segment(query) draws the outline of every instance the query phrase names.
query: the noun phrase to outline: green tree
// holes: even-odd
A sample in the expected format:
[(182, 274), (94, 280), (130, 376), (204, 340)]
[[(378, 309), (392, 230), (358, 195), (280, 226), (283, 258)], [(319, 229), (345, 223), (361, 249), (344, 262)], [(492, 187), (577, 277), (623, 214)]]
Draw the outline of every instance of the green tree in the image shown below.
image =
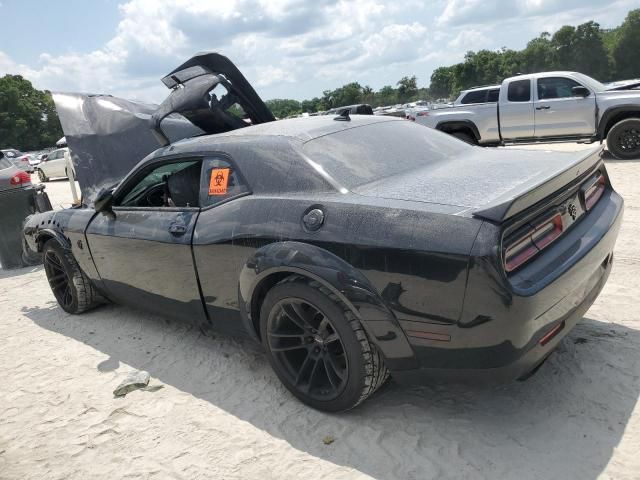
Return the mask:
[(398, 81), (396, 85), (398, 86), (397, 93), (398, 100), (401, 102), (406, 102), (412, 99), (416, 94), (418, 90), (417, 83), (417, 79), (415, 75), (411, 76), (412, 77), (405, 76)]
[(640, 77), (640, 63), (638, 59), (640, 52), (640, 8), (629, 12), (625, 20), (617, 32), (617, 43), (613, 49), (613, 58), (615, 62), (617, 77), (620, 79), (627, 79), (636, 77)]
[(6, 75), (0, 79), (0, 140), (3, 148), (15, 148), (26, 151), (39, 149), (52, 146), (63, 135), (50, 92), (35, 89), (30, 82), (19, 75)]
[(297, 100), (287, 99), (273, 99), (265, 102), (268, 108), (269, 108), (276, 118), (280, 118), (280, 119), (299, 114), (302, 110), (301, 104)]

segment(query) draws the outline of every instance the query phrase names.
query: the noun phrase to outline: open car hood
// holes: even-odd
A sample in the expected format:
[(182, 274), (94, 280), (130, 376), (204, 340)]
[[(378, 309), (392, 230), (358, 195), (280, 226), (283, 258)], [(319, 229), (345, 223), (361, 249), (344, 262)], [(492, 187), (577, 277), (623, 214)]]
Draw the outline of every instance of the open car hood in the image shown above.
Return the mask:
[(160, 105), (131, 101), (106, 95), (55, 93), (53, 97), (61, 124), (70, 150), (85, 204), (90, 204), (101, 189), (116, 184), (143, 158), (160, 147), (184, 138), (205, 134), (219, 133), (255, 124), (276, 120), (270, 111), (235, 65), (227, 58), (216, 53), (206, 52), (196, 55), (163, 78), (162, 82), (172, 90), (167, 99)]

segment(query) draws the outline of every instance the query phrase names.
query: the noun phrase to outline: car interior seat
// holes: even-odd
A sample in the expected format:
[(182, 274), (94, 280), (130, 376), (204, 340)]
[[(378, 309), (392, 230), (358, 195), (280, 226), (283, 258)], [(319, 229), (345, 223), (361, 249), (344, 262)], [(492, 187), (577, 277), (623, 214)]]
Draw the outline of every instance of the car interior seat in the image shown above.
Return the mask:
[(166, 183), (168, 188), (169, 195), (174, 205), (178, 207), (199, 207), (200, 176), (201, 166), (198, 162), (176, 172), (169, 176)]

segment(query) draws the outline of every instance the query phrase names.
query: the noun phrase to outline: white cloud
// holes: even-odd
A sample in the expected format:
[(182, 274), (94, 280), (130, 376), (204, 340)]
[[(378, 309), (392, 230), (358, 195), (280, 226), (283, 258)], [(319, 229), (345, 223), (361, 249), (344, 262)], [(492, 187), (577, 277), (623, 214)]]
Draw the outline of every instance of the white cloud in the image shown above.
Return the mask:
[(421, 85), (427, 84), (433, 68), (461, 61), (465, 51), (501, 47), (522, 48), (526, 42), (544, 30), (554, 30), (562, 24), (601, 18), (618, 22), (637, 0), (615, 0), (614, 9), (604, 0), (525, 0), (518, 2), (503, 0), (436, 0), (428, 3), (418, 0), (395, 2), (387, 0), (164, 0), (129, 0), (119, 7), (121, 18), (111, 39), (100, 48), (90, 52), (82, 51), (81, 38), (73, 51), (60, 55), (42, 54), (37, 65), (23, 65), (20, 60), (0, 51), (0, 73), (19, 73), (32, 80), (37, 87), (55, 90), (95, 92), (158, 102), (168, 93), (158, 79), (197, 51), (216, 50), (231, 58), (265, 98), (280, 97), (306, 98), (351, 81), (369, 84), (375, 88), (394, 83), (403, 75), (417, 74)]

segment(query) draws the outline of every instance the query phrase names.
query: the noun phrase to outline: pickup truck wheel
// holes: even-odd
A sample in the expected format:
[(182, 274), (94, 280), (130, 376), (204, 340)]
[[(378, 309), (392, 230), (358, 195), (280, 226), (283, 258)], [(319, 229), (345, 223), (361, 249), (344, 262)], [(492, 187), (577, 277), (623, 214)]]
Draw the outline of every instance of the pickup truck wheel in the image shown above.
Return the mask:
[(476, 145), (477, 143), (476, 139), (467, 133), (463, 132), (452, 132), (451, 135), (467, 143), (472, 145)]
[(41, 183), (42, 182), (47, 182), (49, 179), (44, 172), (40, 169), (38, 169), (38, 177)]
[(640, 159), (640, 119), (636, 118), (629, 118), (616, 123), (609, 131), (607, 137), (607, 146), (612, 155), (619, 159)]
[(298, 276), (292, 276), (282, 281), (269, 291), (261, 307), (260, 326), (262, 341), (273, 369), (286, 388), (305, 404), (322, 411), (335, 412), (347, 410), (356, 406), (376, 391), (387, 380), (388, 374), (381, 355), (368, 338), (360, 322), (347, 307), (332, 293), (318, 283)]
[(61, 246), (57, 240), (51, 239), (46, 242), (43, 249), (43, 259), (45, 272), (52, 291), (61, 308), (70, 314), (78, 314), (93, 308), (101, 303), (101, 298), (94, 288), (90, 281), (82, 271), (79, 266), (71, 251)]

